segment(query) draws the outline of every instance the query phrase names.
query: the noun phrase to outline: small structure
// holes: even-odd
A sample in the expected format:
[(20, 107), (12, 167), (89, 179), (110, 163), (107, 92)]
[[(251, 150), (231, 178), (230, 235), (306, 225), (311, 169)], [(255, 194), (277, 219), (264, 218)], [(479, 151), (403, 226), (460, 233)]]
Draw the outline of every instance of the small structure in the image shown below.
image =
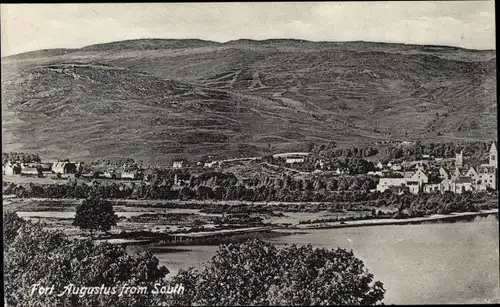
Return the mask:
[(52, 166), (52, 172), (58, 174), (56, 173), (65, 174), (73, 174), (77, 172), (78, 167), (80, 164), (76, 165), (78, 163), (65, 161), (66, 162), (55, 162)]
[(174, 161), (172, 167), (172, 168), (177, 169), (185, 167), (185, 161), (181, 160), (177, 160), (179, 161)]
[(304, 156), (300, 156), (296, 155), (297, 156), (291, 156), (286, 158), (286, 162), (284, 163), (288, 164), (303, 163), (305, 159), (304, 160)]
[(113, 169), (108, 169), (104, 172), (103, 176), (106, 178), (113, 179), (117, 179), (118, 177), (118, 176), (117, 172)]
[(126, 179), (137, 180), (142, 178), (140, 177), (143, 177), (142, 173), (140, 170), (131, 168), (126, 168), (122, 171), (121, 175), (121, 179)]
[(3, 174), (6, 175), (17, 175), (21, 174), (21, 166), (19, 163), (15, 162), (7, 161), (3, 167)]
[(21, 164), (21, 175), (38, 175), (39, 171), (37, 166), (33, 164), (28, 164), (25, 163)]
[(205, 168), (213, 168), (219, 165), (220, 164), (216, 161), (211, 161), (213, 162), (205, 162), (203, 166)]

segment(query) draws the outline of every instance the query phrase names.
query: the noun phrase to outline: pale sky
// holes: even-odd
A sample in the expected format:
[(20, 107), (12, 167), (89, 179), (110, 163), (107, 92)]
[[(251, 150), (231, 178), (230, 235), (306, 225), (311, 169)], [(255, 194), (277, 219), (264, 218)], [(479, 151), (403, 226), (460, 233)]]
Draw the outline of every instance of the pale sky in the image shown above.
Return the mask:
[(393, 2), (306, 2), (281, 3), (277, 2), (217, 3), (92, 4), (1, 4), (1, 56), (41, 49), (56, 48), (77, 48), (98, 43), (141, 38), (196, 38), (221, 42), (243, 38), (251, 39), (290, 38), (318, 41), (351, 41), (355, 40), (455, 46), (472, 49), (495, 49), (495, 13), (493, 1), (445, 1)]

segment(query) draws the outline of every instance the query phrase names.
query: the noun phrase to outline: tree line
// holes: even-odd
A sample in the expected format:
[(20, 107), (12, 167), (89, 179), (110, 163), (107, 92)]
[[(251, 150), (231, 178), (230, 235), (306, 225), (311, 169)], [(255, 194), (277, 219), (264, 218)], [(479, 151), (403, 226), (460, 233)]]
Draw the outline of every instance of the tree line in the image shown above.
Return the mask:
[(357, 176), (322, 177), (318, 176), (310, 179), (293, 178), (288, 173), (276, 178), (259, 174), (250, 179), (238, 180), (232, 173), (214, 172), (205, 173), (183, 180), (178, 184), (174, 184), (175, 172), (171, 172), (163, 177), (155, 177), (148, 185), (144, 182), (127, 184), (113, 182), (112, 184), (93, 182), (92, 184), (82, 181), (63, 185), (55, 184), (45, 185), (32, 183), (21, 185), (3, 182), (3, 194), (15, 194), (20, 197), (59, 198), (84, 198), (93, 193), (103, 198), (123, 199), (121, 198), (142, 199), (192, 200), (190, 199), (205, 200), (277, 201), (293, 202), (298, 201), (334, 201), (361, 200), (367, 198), (369, 190), (375, 188), (377, 183), (375, 178), (363, 175)]

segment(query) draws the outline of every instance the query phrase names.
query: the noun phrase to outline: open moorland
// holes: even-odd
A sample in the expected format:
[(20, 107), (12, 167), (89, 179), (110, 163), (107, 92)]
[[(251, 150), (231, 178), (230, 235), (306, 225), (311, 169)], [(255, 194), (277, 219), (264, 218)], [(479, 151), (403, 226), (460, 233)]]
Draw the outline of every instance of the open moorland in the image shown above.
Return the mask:
[(133, 40), (90, 46), (79, 49), (43, 50), (2, 58), (2, 145), (5, 151), (36, 152), (47, 158), (66, 157), (87, 160), (125, 156), (151, 163), (163, 163), (179, 156), (195, 159), (207, 155), (223, 158), (249, 157), (278, 152), (307, 150), (309, 143), (326, 143), (333, 139), (339, 144), (367, 143), (389, 139), (401, 139), (435, 141), (461, 140), (466, 141), (495, 139), (496, 128), (496, 60), (494, 51), (476, 51), (449, 47), (357, 42), (342, 43), (289, 40), (269, 40), (263, 41), (241, 40), (223, 43), (195, 40)]

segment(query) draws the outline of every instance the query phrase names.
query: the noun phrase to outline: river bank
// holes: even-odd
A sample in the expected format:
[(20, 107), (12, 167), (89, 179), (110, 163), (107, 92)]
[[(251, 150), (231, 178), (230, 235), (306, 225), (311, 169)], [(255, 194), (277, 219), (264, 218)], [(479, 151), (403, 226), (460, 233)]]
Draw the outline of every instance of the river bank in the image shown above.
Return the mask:
[(400, 219), (380, 219), (362, 220), (346, 222), (331, 222), (315, 224), (299, 225), (292, 228), (296, 229), (321, 229), (336, 228), (359, 227), (371, 226), (390, 225), (422, 224), (425, 223), (441, 221), (447, 221), (458, 220), (462, 218), (488, 215), (493, 214), (498, 214), (498, 209), (491, 209), (489, 210), (482, 210), (478, 212), (458, 212), (445, 215), (443, 214), (420, 217)]

